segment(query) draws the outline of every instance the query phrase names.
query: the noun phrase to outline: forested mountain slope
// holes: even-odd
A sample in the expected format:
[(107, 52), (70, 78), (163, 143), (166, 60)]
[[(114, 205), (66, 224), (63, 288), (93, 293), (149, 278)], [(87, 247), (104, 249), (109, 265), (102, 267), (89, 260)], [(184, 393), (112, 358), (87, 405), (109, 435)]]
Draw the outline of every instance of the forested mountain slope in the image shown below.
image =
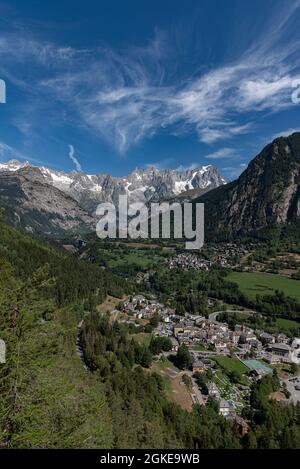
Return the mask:
[[(147, 366), (144, 355), (150, 353), (129, 338), (126, 327), (116, 324), (112, 327), (106, 319), (94, 313), (96, 302), (102, 302), (107, 292), (122, 295), (127, 287), (124, 281), (97, 267), (63, 255), (2, 223), (0, 227), (0, 330), (7, 347), (7, 362), (0, 367), (0, 446), (9, 448), (132, 447), (193, 447), (197, 439), (199, 446), (206, 445), (216, 447), (240, 447), (238, 437), (227, 422), (219, 416), (217, 408), (208, 407), (200, 413), (196, 411), (191, 428), (190, 415), (166, 399), (161, 378), (142, 369), (139, 365)], [(93, 373), (86, 371), (76, 349), (77, 325), (85, 317), (82, 340), (86, 350), (85, 357)]]
[[(206, 406), (195, 406), (190, 414), (166, 398), (165, 385), (161, 376), (150, 371), (151, 355), (149, 348), (135, 341), (126, 324), (112, 323), (109, 316), (98, 314), (95, 305), (103, 301), (108, 292), (119, 297), (130, 290), (125, 281), (95, 265), (65, 256), (0, 222), (0, 337), (6, 342), (6, 364), (0, 364), (0, 447), (6, 448), (186, 448), (299, 447), (300, 407), (280, 406), (268, 399), (269, 393), (277, 389), (278, 380), (270, 378), (252, 393), (254, 413), (248, 416), (251, 421), (251, 429), (246, 437), (241, 438), (236, 428), (219, 414), (218, 404), (211, 399)], [(84, 319), (80, 336), (85, 361), (90, 371), (86, 370), (83, 362), (76, 349), (76, 340), (78, 336), (78, 323)]]
[(99, 268), (63, 256), (54, 250), (43, 245), (0, 222), (0, 338), (6, 342), (6, 364), (0, 364), (0, 447), (18, 448), (87, 447), (111, 447), (113, 443), (111, 420), (111, 413), (105, 397), (104, 387), (96, 377), (85, 372), (82, 362), (76, 351), (77, 325), (86, 309), (91, 309), (106, 296), (109, 284), (114, 284), (122, 294), (121, 280), (118, 287), (118, 279), (105, 273)]
[(300, 133), (295, 133), (287, 137), (282, 137), (275, 140), (264, 148), (261, 153), (252, 160), (247, 168), (238, 179), (226, 185), (219, 187), (200, 197), (197, 201), (205, 203), (205, 226), (208, 240), (219, 235), (242, 235), (260, 230), (268, 226), (299, 220), (300, 214)]

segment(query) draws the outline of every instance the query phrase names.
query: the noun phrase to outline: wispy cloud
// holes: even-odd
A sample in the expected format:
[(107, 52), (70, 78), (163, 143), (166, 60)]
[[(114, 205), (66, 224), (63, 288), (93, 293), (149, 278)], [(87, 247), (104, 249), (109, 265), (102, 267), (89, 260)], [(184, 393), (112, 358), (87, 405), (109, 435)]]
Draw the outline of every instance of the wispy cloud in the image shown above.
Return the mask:
[(271, 140), (273, 140), (280, 137), (287, 137), (294, 133), (299, 132), (300, 132), (300, 126), (297, 128), (291, 128), (283, 130), (275, 134), (273, 134), (272, 138), (271, 136)]
[(247, 167), (247, 164), (245, 163), (241, 163), (237, 166), (222, 167), (222, 172), (225, 176), (227, 179), (232, 180), (238, 178), (241, 174)]
[(39, 159), (33, 158), (29, 155), (26, 154), (19, 150), (4, 142), (0, 142), (0, 159), (4, 162), (5, 162), (9, 160), (15, 160), (28, 161), (32, 163), (33, 164), (42, 165), (46, 165), (45, 161), (43, 161)]
[(230, 148), (224, 147), (226, 148), (222, 148), (213, 153), (211, 153), (207, 155), (206, 156), (207, 159), (217, 160), (219, 159), (232, 158), (233, 156), (237, 156), (237, 152), (236, 149)]
[[(282, 9), (271, 14), (261, 33), (251, 45), (236, 58), (219, 66), (187, 76), (177, 74), (178, 67), (175, 43), (167, 33), (157, 32), (153, 40), (144, 47), (132, 47), (116, 50), (104, 45), (93, 50), (82, 50), (41, 41), (35, 38), (14, 33), (0, 36), (0, 71), (2, 75), (27, 92), (31, 99), (28, 117), (24, 111), (23, 123), (18, 119), (19, 129), (28, 131), (28, 120), (38, 126), (39, 119), (34, 120), (34, 111), (41, 113), (40, 103), (46, 100), (49, 106), (55, 107), (53, 125), (58, 125), (59, 119), (90, 130), (113, 146), (121, 153), (166, 129), (172, 134), (196, 133), (200, 141), (210, 144), (231, 139), (238, 135), (251, 132), (258, 113), (264, 115), (287, 109), (294, 105), (291, 100), (292, 81), (300, 77), (300, 34), (288, 35), (289, 28), (299, 16), (299, 2), (282, 2)], [(18, 67), (32, 65), (37, 73), (29, 80), (16, 73)], [(212, 153), (208, 158), (215, 159), (225, 157)]]
[[(198, 163), (192, 163), (186, 166), (182, 165), (178, 166), (176, 169), (176, 170), (181, 172), (185, 171), (194, 170), (200, 167), (201, 166), (198, 161)], [(210, 166), (209, 164), (208, 166)]]
[(12, 147), (11, 147), (5, 143), (4, 142), (0, 142), (0, 156), (6, 158), (8, 154), (11, 156), (13, 152), (13, 151)]
[(78, 160), (74, 155), (75, 152), (74, 147), (73, 145), (69, 144), (69, 157), (71, 160), (75, 165), (76, 171), (81, 172), (82, 170), (81, 164), (80, 164)]
[(147, 163), (141, 166), (147, 169), (151, 169), (153, 168), (160, 171), (172, 168), (174, 164), (174, 159), (172, 158), (166, 158), (164, 159), (154, 163)]

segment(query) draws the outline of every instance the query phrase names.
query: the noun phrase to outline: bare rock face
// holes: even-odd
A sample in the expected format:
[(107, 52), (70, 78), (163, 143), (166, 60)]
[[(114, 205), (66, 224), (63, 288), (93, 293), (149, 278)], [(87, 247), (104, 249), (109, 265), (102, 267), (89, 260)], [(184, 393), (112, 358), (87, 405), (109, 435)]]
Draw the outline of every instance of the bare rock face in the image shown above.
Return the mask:
[(117, 204), (120, 195), (127, 195), (129, 203), (140, 202), (147, 203), (153, 201), (160, 201), (177, 195), (189, 190), (198, 188), (209, 190), (226, 183), (225, 179), (221, 176), (215, 168), (211, 166), (206, 166), (194, 170), (182, 171), (175, 171), (169, 170), (159, 171), (153, 167), (146, 170), (136, 170), (126, 177), (112, 177), (111, 175), (101, 174), (92, 176), (81, 173), (73, 173), (62, 176), (69, 178), (69, 184), (62, 185), (59, 179), (52, 174), (52, 180), (47, 181), (54, 185), (73, 197), (84, 209), (93, 214), (98, 204), (102, 202), (111, 202)]
[(44, 167), (35, 167), (26, 162), (22, 164), (15, 160), (0, 165), (0, 205), (5, 207), (7, 217), (12, 224), (21, 226), (30, 231), (47, 234), (68, 231), (90, 230), (95, 227), (96, 221), (95, 211), (99, 203), (106, 202), (118, 203), (119, 195), (127, 195), (129, 203), (159, 201), (172, 198), (189, 192), (210, 190), (226, 182), (213, 166), (204, 166), (193, 170), (177, 171), (168, 170), (160, 171), (154, 168), (133, 171), (129, 176), (117, 178), (107, 174), (90, 175), (80, 172), (65, 173), (51, 170)]
[(295, 133), (289, 137), (276, 139), (273, 143), (266, 146), (258, 156), (251, 161), (248, 167), (237, 180), (222, 187), (216, 189), (202, 196), (197, 200), (205, 203), (206, 223), (207, 233), (211, 235), (222, 231), (227, 233), (242, 234), (259, 230), (267, 226), (298, 219), (300, 214), (300, 133)]
[(102, 202), (118, 202), (119, 195), (127, 195), (129, 203), (158, 201), (176, 196), (187, 191), (198, 189), (207, 191), (226, 183), (225, 179), (221, 176), (216, 168), (212, 166), (205, 166), (189, 170), (166, 170), (160, 171), (154, 168), (143, 170), (137, 169), (125, 177), (113, 177), (107, 174), (90, 175), (80, 172), (65, 173), (51, 170), (44, 167), (36, 168), (27, 163), (22, 164), (14, 160), (0, 166), (0, 178), (3, 171), (20, 172), (33, 180), (39, 180), (55, 187), (77, 201), (83, 209), (93, 215), (98, 204)]
[(167, 199), (192, 200), (205, 203), (205, 227), (207, 238), (212, 237), (219, 233), (231, 235), (250, 233), (275, 224), (280, 224), (299, 219), (300, 215), (300, 133), (296, 133), (286, 138), (279, 138), (264, 148), (261, 153), (252, 160), (248, 167), (238, 179), (228, 184), (212, 165), (183, 171), (171, 170), (158, 171), (154, 168), (133, 171), (129, 176), (117, 178), (107, 174), (91, 175), (74, 172), (68, 174), (51, 170), (43, 167), (34, 167), (27, 163), (22, 164), (14, 160), (0, 166), (0, 205), (6, 209), (6, 215), (10, 222), (31, 231), (42, 233), (88, 230), (94, 229), (96, 223), (95, 210), (99, 203), (107, 201), (117, 203), (119, 194), (127, 194), (130, 203), (158, 201)]
[(92, 217), (83, 210), (76, 201), (51, 185), (46, 184), (42, 175), (38, 169), (34, 171), (23, 168), (16, 172), (4, 172), (0, 178), (0, 206), (5, 208), (6, 216), (9, 222), (16, 226), (22, 227), (28, 231), (41, 234), (60, 233), (67, 231), (73, 231), (77, 233), (93, 229), (95, 222)]

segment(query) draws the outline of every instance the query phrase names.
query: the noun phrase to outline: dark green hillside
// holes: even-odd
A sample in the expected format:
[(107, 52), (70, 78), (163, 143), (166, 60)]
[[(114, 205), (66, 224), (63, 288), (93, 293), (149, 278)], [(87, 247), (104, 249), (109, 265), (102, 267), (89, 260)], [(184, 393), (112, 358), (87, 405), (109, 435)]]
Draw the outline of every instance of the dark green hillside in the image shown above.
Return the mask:
[(6, 345), (6, 364), (0, 364), (0, 446), (6, 448), (42, 448), (111, 447), (113, 443), (112, 436), (110, 410), (105, 398), (104, 387), (92, 376), (85, 372), (75, 347), (79, 311), (77, 307), (66, 307), (59, 310), (51, 298), (52, 281), (45, 269), (39, 269), (32, 277), (22, 280), (14, 274), (12, 266), (4, 260), (0, 258), (0, 334)]
[(36, 269), (47, 264), (50, 276), (56, 279), (55, 287), (53, 289), (53, 293), (55, 300), (58, 305), (62, 305), (77, 301), (84, 300), (89, 301), (92, 305), (103, 301), (107, 293), (121, 297), (125, 286), (125, 281), (105, 271), (99, 267), (93, 264), (79, 260), (71, 256), (65, 256), (58, 251), (35, 240), (28, 236), (5, 224), (0, 222), (0, 255), (9, 261), (14, 267), (16, 274), (24, 278), (33, 274)]
[(196, 200), (205, 204), (205, 223), (207, 240), (244, 235), (250, 233), (256, 232), (269, 226), (299, 220), (300, 180), (300, 133), (295, 133), (289, 137), (276, 139), (273, 143), (266, 146), (258, 156), (251, 161), (248, 167), (237, 180), (209, 192), (205, 194)]
[(104, 387), (96, 378), (85, 371), (80, 357), (76, 350), (77, 326), (85, 311), (90, 311), (105, 298), (108, 292), (123, 295), (125, 282), (97, 267), (70, 257), (66, 257), (57, 251), (42, 244), (0, 222), (0, 338), (6, 342), (6, 365), (0, 365), (0, 446), (5, 447), (47, 448), (56, 447), (111, 447), (113, 443), (110, 409), (105, 397)]
[(140, 365), (146, 367), (150, 364), (146, 358), (148, 350), (145, 345), (139, 345), (129, 337), (125, 326), (117, 323), (111, 325), (107, 317), (94, 314), (88, 317), (83, 328), (82, 340), (87, 362), (94, 372), (105, 385), (107, 400), (112, 410), (112, 421), (116, 447), (121, 448), (241, 448), (238, 435), (229, 422), (219, 415), (217, 406), (213, 402), (204, 408), (195, 407), (191, 415), (177, 405), (165, 399), (163, 381), (160, 375), (143, 370)]
[[(240, 447), (239, 440), (229, 423), (219, 416), (217, 408), (208, 406), (204, 411), (196, 410), (191, 423), (190, 415), (165, 399), (161, 378), (135, 365), (148, 366), (151, 355), (148, 349), (130, 340), (125, 326), (110, 325), (109, 321), (91, 313), (92, 305), (84, 301), (86, 292), (93, 298), (98, 294), (96, 284), (98, 283), (102, 295), (106, 294), (108, 285), (114, 284), (123, 293), (118, 279), (92, 265), (62, 256), (53, 249), (46, 247), (2, 223), (0, 234), (0, 331), (7, 348), (7, 362), (0, 367), (0, 446), (9, 448), (140, 447), (193, 447), (195, 443), (200, 447)], [(82, 337), (86, 360), (95, 373), (85, 371), (82, 360), (76, 350), (77, 325), (86, 310)], [(65, 306), (60, 307), (58, 280), (64, 283)], [(84, 282), (86, 275), (94, 275), (94, 283), (90, 277)], [(88, 282), (92, 282), (90, 293)]]
[[(218, 404), (212, 400), (205, 406), (195, 406), (190, 414), (166, 398), (165, 385), (161, 377), (148, 369), (152, 359), (148, 344), (139, 344), (133, 340), (127, 325), (110, 321), (109, 317), (96, 313), (94, 307), (114, 286), (114, 291), (123, 295), (126, 282), (94, 265), (67, 257), (1, 223), (0, 228), (0, 338), (6, 342), (6, 364), (0, 364), (0, 448), (214, 448), (271, 447), (284, 448), (299, 446), (299, 409), (289, 405), (282, 407), (268, 401), (266, 393), (278, 389), (277, 381), (269, 383), (267, 389), (253, 394), (253, 413), (246, 415), (250, 428), (249, 437), (242, 439), (233, 425), (219, 414)], [(83, 361), (76, 347), (78, 335), (78, 323), (83, 319), (80, 337), (86, 364), (92, 372), (85, 369)]]

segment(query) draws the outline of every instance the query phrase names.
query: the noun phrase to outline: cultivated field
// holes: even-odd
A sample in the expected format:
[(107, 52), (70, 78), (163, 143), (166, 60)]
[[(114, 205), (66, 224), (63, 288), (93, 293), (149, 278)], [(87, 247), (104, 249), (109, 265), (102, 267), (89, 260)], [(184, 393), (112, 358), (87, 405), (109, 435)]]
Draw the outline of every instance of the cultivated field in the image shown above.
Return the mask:
[(131, 248), (124, 251), (118, 250), (115, 252), (111, 252), (109, 256), (105, 255), (104, 256), (110, 268), (114, 268), (122, 266), (128, 266), (135, 267), (139, 269), (148, 269), (152, 267), (157, 264), (163, 264), (165, 258), (162, 253), (162, 250), (155, 251), (148, 248), (144, 249), (138, 248)]
[(258, 294), (263, 295), (270, 294), (274, 294), (275, 290), (279, 290), (284, 292), (288, 296), (295, 298), (300, 302), (300, 281), (286, 278), (275, 274), (240, 272), (233, 272), (228, 275), (227, 280), (237, 283), (241, 291), (249, 297), (254, 298)]

